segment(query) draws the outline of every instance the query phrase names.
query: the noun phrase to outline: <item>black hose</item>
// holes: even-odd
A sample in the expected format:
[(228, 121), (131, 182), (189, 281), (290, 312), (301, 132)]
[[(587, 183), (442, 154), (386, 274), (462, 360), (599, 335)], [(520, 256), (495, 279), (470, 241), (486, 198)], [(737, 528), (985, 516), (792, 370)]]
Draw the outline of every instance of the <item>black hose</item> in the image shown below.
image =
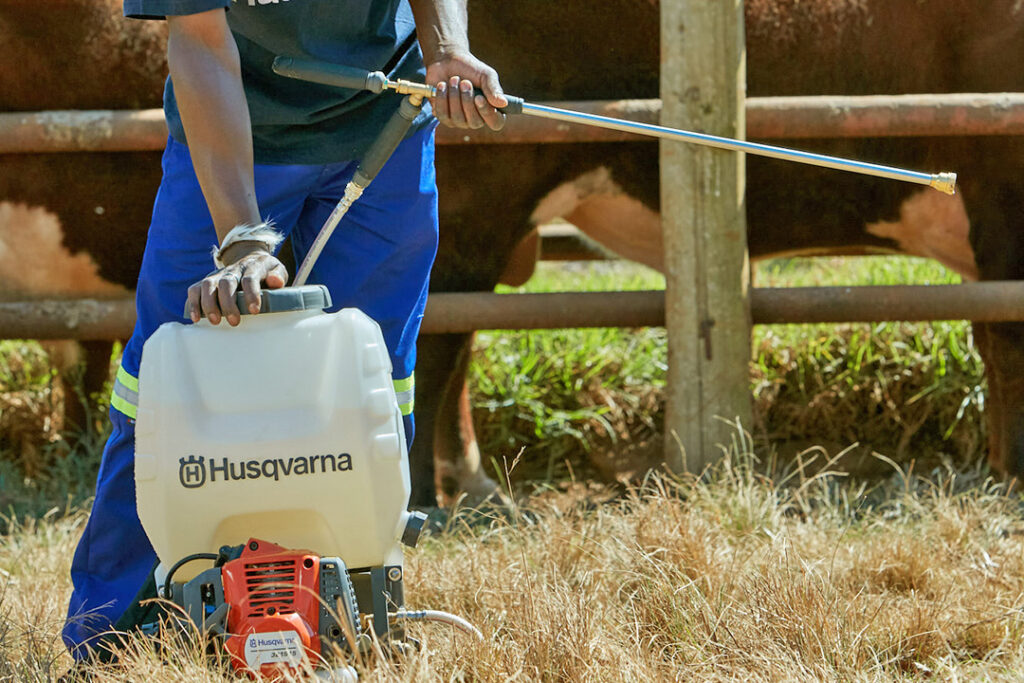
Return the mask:
[(171, 589), (172, 577), (180, 567), (192, 561), (202, 559), (216, 561), (220, 558), (220, 554), (208, 553), (195, 553), (187, 556), (176, 562), (169, 570), (164, 582), (163, 591), (163, 597), (167, 599), (171, 599)]

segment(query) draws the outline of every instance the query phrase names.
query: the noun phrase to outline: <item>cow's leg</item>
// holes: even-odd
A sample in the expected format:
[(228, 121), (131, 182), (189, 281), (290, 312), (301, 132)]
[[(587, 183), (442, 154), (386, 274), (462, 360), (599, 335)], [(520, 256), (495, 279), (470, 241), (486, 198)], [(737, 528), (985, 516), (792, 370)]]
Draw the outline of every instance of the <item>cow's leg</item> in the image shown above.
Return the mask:
[(540, 247), (541, 243), (539, 229), (535, 227), (523, 237), (510, 254), (509, 260), (500, 278), (500, 283), (506, 285), (514, 287), (522, 286), (531, 278), (535, 271), (536, 265), (540, 257)]
[[(497, 484), (484, 473), (473, 426), (466, 378), (473, 336), (465, 334), (421, 335), (418, 345), (415, 413), (417, 424), (417, 433), (410, 454), (412, 485), (411, 506), (428, 507), (453, 504), (464, 492), (468, 497), (467, 503), (477, 504), (497, 492)], [(437, 495), (438, 485), (442, 495)]]
[[(108, 340), (92, 340), (81, 342), (84, 365), (82, 377), (82, 385), (85, 401), (89, 408), (95, 408), (95, 396), (102, 394), (110, 375), (110, 367), (113, 342)], [(84, 418), (79, 424), (83, 426), (88, 418), (88, 410)]]
[(477, 505), (492, 496), (498, 489), (496, 482), (488, 477), (482, 468), (479, 446), (475, 436), (468, 386), (466, 379), (471, 355), (473, 335), (469, 335), (465, 343), (456, 355), (455, 364), (444, 387), (437, 415), (434, 437), (434, 453), (440, 487), (440, 503), (445, 506), (453, 505), (464, 493), (467, 505)]
[(59, 379), (64, 399), (63, 431), (70, 436), (87, 431), (89, 427), (90, 408), (94, 407), (93, 397), (102, 391), (109, 376), (109, 368), (112, 345), (111, 341), (95, 341), (77, 342), (69, 340), (43, 342), (43, 347), (46, 351)]
[(974, 334), (985, 364), (988, 387), (986, 411), (989, 436), (989, 461), (993, 468), (1017, 479), (1018, 483), (1024, 480), (1024, 324), (1016, 323), (1000, 324), (974, 324)]
[(64, 402), (64, 408), (62, 430), (67, 433), (84, 429), (87, 412), (79, 394), (81, 374), (82, 348), (74, 340), (53, 340), (40, 342), (48, 357), (50, 365), (54, 370), (59, 382)]
[[(989, 434), (989, 460), (994, 468), (1011, 477), (1024, 481), (1024, 323), (979, 324), (973, 326), (985, 367), (989, 390), (986, 411)], [(970, 206), (979, 208), (972, 212), (972, 240), (980, 273), (984, 280), (1024, 280), (1024, 238), (1018, 226), (1024, 213), (1024, 188), (1005, 184), (978, 188), (982, 195), (971, 197)]]
[[(457, 367), (459, 355), (470, 344), (470, 335), (461, 334), (420, 335), (417, 346), (417, 358), (415, 392), (416, 433), (409, 455), (412, 486), (410, 505), (414, 507), (433, 507), (438, 505), (435, 475), (435, 454), (436, 434), (441, 427), (441, 420), (445, 419), (443, 405), (453, 379), (453, 368)], [(456, 457), (452, 454), (442, 454), (438, 458), (451, 460)], [(464, 382), (464, 374), (458, 377), (458, 382)]]

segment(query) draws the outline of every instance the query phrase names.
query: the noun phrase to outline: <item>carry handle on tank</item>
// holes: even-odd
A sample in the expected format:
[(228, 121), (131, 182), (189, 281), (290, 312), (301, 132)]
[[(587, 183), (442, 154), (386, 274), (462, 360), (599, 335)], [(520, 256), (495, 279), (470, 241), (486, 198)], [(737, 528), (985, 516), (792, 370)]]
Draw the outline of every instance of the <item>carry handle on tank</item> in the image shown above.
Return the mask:
[[(324, 285), (315, 285), (294, 286), (275, 289), (261, 289), (260, 293), (261, 307), (258, 313), (271, 313), (290, 312), (306, 310), (323, 310), (331, 307), (332, 303), (330, 293)], [(245, 316), (250, 315), (243, 291), (238, 291), (235, 296), (237, 306), (241, 315)], [(190, 318), (187, 307), (182, 317)]]

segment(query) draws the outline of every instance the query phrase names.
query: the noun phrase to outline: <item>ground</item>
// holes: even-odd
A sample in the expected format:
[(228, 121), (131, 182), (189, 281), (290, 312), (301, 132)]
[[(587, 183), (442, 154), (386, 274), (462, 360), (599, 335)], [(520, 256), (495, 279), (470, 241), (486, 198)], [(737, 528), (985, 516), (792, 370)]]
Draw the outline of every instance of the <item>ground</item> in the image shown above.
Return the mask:
[[(702, 482), (652, 477), (643, 487), (614, 492), (578, 484), (535, 493), (510, 512), (495, 515), (461, 514), (409, 554), (406, 574), (410, 606), (448, 610), (466, 617), (484, 632), (483, 643), (439, 625), (413, 628), (427, 649), (402, 661), (360, 663), (364, 680), (890, 680), (914, 678), (1016, 680), (1024, 669), (1021, 598), (1024, 593), (1024, 525), (1019, 497), (1009, 496), (977, 470), (955, 473), (946, 469), (912, 475), (900, 471), (870, 487), (833, 474), (804, 477), (794, 470), (768, 477), (755, 473), (749, 455), (739, 454)], [(54, 513), (46, 518), (12, 524), (0, 548), (0, 566), (5, 583), (0, 620), (0, 678), (18, 680), (51, 680), (70, 664), (57, 639), (68, 586), (68, 562), (85, 513)], [(179, 645), (164, 654), (164, 663), (144, 647), (119, 668), (98, 672), (96, 680), (232, 680), (203, 666), (194, 650)]]

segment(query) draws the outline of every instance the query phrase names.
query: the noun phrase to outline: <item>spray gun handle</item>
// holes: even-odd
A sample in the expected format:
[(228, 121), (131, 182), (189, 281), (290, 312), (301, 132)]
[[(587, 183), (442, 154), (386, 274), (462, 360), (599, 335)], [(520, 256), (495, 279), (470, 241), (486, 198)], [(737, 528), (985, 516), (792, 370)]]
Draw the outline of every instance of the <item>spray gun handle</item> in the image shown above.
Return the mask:
[(379, 71), (368, 71), (360, 68), (344, 66), (322, 61), (298, 59), (289, 57), (278, 56), (273, 60), (272, 69), (276, 74), (287, 77), (342, 88), (357, 90), (365, 90), (376, 93), (382, 93), (387, 86), (388, 80), (385, 74)]
[[(504, 97), (508, 101), (508, 105), (497, 109), (501, 112), (507, 115), (515, 115), (523, 113), (524, 99), (520, 97), (512, 96), (506, 94)], [(482, 91), (478, 88), (474, 92), (474, 96), (479, 95), (486, 97)]]
[[(291, 78), (337, 87), (355, 90), (365, 90), (375, 93), (381, 93), (390, 86), (406, 84), (406, 81), (391, 82), (383, 72), (367, 70), (320, 61), (278, 56), (273, 61), (272, 70), (279, 75)], [(506, 95), (509, 105), (498, 110), (506, 114), (522, 114), (524, 101), (522, 98)], [(408, 84), (423, 90), (422, 84)], [(482, 91), (476, 89), (474, 95), (483, 95)], [(400, 86), (397, 92), (403, 92)]]

